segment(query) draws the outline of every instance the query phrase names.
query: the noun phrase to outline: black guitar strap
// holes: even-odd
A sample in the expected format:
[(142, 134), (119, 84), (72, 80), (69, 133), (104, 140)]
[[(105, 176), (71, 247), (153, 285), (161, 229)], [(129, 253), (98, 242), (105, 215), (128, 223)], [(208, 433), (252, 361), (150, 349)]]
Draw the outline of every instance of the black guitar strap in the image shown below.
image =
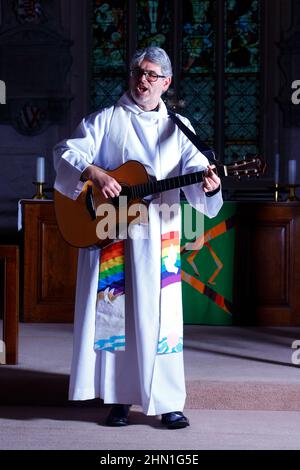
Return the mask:
[(215, 154), (213, 150), (200, 140), (199, 136), (190, 130), (176, 115), (173, 111), (168, 110), (169, 115), (170, 117), (173, 121), (195, 146), (200, 152), (204, 154), (211, 164), (215, 164), (219, 162), (216, 159)]

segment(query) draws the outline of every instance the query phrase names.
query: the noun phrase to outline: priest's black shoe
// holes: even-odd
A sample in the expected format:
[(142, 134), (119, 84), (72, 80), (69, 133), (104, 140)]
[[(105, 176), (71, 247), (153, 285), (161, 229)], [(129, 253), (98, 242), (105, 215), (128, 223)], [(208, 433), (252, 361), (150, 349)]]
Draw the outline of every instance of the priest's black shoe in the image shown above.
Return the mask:
[(112, 407), (107, 417), (106, 421), (106, 425), (109, 426), (126, 426), (129, 424), (128, 417), (131, 405), (117, 404)]
[(182, 412), (176, 411), (175, 412), (171, 412), (163, 414), (162, 415), (161, 421), (163, 425), (167, 426), (168, 429), (176, 429), (183, 428), (189, 426), (189, 422), (188, 418), (184, 416)]

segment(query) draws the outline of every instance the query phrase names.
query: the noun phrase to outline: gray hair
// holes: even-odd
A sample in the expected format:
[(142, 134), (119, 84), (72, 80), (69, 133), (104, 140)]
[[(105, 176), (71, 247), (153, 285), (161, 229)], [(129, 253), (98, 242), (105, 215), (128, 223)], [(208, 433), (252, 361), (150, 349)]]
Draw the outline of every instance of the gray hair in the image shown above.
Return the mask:
[(167, 77), (172, 77), (172, 67), (170, 59), (167, 53), (161, 48), (152, 46), (142, 49), (136, 51), (131, 61), (131, 69), (132, 69), (140, 65), (143, 60), (147, 60), (161, 67), (162, 73), (164, 75)]

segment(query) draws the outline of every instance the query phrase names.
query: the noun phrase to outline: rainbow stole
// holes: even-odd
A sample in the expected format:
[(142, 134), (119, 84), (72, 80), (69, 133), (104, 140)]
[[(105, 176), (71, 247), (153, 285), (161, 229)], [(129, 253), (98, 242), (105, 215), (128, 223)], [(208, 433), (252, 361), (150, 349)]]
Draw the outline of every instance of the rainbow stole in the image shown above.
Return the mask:
[[(117, 351), (125, 351), (125, 240), (118, 240), (101, 250), (97, 296), (96, 317), (96, 326), (94, 350)], [(164, 354), (182, 351), (182, 331), (178, 332), (178, 325), (182, 324), (182, 317), (175, 314), (179, 321), (175, 324), (171, 317), (173, 310), (169, 307), (178, 293), (178, 285), (181, 281), (180, 244), (179, 232), (174, 231), (163, 234), (161, 238), (161, 319), (166, 318), (161, 323), (157, 354)], [(179, 301), (181, 306), (181, 289), (179, 289)], [(173, 322), (173, 328), (169, 328)]]
[(124, 241), (117, 241), (104, 248), (100, 252), (100, 262), (97, 294), (94, 350), (118, 351), (125, 350), (125, 248)]
[(174, 231), (166, 234), (162, 235), (162, 241), (161, 274), (161, 288), (163, 288), (170, 284), (182, 281), (181, 280), (181, 269), (180, 250), (179, 233)]
[(100, 267), (99, 272), (98, 293), (100, 292), (104, 293), (108, 289), (112, 292), (113, 290), (113, 295), (116, 296), (125, 293), (125, 272), (124, 268), (125, 266), (124, 241), (117, 241), (102, 250), (101, 257)]

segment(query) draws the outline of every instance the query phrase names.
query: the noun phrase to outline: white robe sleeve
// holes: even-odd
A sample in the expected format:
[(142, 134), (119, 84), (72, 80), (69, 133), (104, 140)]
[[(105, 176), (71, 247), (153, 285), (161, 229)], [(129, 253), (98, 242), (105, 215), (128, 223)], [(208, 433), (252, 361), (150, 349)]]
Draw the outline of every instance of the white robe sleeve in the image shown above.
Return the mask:
[[(198, 183), (192, 185), (186, 186), (182, 188), (188, 201), (195, 209), (200, 210), (207, 216), (211, 218), (216, 216), (221, 208), (223, 203), (222, 192), (220, 187), (220, 191), (213, 196), (209, 197), (205, 195), (202, 187), (202, 183)], [(200, 152), (197, 149), (187, 137), (182, 132), (182, 151), (181, 170), (182, 174), (187, 174), (192, 173), (206, 169), (209, 163), (206, 157)], [(195, 132), (189, 121), (181, 116), (177, 116), (194, 132)]]
[(80, 181), (81, 174), (88, 166), (94, 162), (98, 150), (97, 146), (99, 146), (105, 131), (105, 110), (102, 113), (94, 114), (83, 119), (75, 131), (70, 139), (64, 140), (56, 145), (53, 150), (54, 164), (56, 172), (56, 179), (54, 184), (54, 188), (63, 194), (73, 199), (77, 198), (81, 191), (84, 183)]

